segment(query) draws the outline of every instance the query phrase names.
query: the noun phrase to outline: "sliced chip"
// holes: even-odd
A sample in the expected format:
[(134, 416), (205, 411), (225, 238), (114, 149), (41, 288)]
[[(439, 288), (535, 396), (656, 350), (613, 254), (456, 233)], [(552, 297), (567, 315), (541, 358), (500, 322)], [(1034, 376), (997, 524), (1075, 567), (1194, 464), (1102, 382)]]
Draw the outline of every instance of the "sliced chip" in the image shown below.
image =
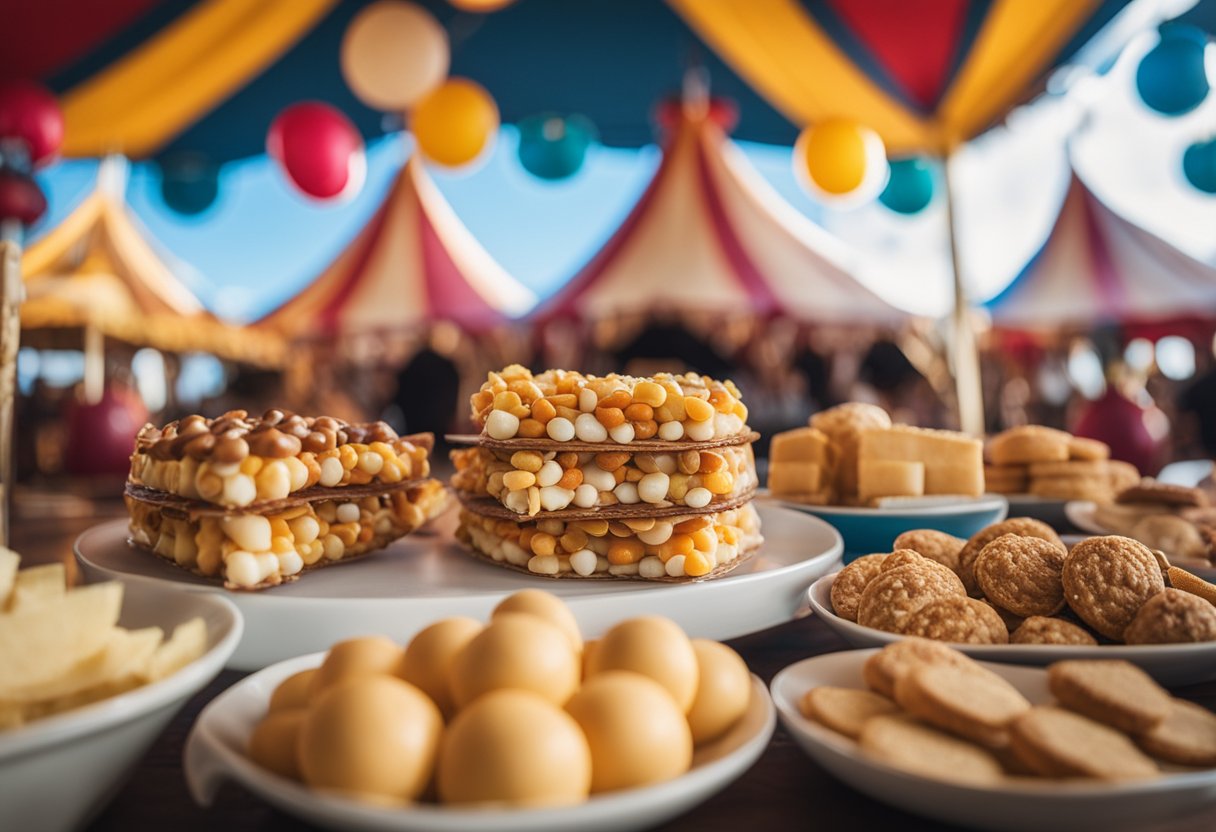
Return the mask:
[(142, 673), (163, 640), (163, 631), (156, 626), (132, 631), (119, 628), (112, 629), (109, 641), (103, 649), (79, 662), (59, 677), (42, 683), (8, 691), (5, 695), (6, 700), (16, 703), (28, 703), (63, 698), (113, 681)]
[(14, 551), (4, 547), (0, 547), (0, 610), (4, 610), (7, 606), (8, 600), (15, 578), (20, 558)]
[(205, 652), (207, 639), (207, 630), (202, 618), (194, 618), (176, 627), (171, 637), (156, 650), (143, 674), (143, 680), (151, 682), (166, 678), (197, 659)]
[(8, 605), (10, 611), (15, 612), (33, 607), (45, 602), (65, 597), (67, 583), (65, 565), (61, 562), (27, 568), (18, 572), (13, 583)]

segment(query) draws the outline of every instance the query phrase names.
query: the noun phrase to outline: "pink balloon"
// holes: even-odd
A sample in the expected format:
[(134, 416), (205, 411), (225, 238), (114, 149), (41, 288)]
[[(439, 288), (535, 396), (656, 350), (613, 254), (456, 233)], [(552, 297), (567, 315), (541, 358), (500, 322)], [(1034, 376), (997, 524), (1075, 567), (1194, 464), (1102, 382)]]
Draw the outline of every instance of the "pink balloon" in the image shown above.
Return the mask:
[(0, 82), (0, 138), (18, 138), (26, 144), (32, 164), (38, 164), (56, 153), (63, 141), (64, 131), (63, 115), (53, 94), (40, 85), (24, 80)]
[(363, 145), (361, 136), (346, 116), (334, 107), (321, 102), (309, 101), (292, 105), (281, 112), (274, 120), (267, 135), (267, 152), (281, 167), (290, 181), (307, 196), (323, 200), (350, 195), (350, 189), (360, 186), (359, 172), (363, 157)]

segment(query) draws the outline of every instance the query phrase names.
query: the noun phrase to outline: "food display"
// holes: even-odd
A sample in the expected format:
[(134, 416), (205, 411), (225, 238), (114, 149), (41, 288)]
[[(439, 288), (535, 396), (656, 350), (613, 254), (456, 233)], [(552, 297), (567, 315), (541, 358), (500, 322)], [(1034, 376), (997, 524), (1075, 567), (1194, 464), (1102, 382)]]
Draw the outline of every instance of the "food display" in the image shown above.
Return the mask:
[(1139, 473), (1130, 463), (1110, 459), (1110, 446), (1097, 440), (1074, 436), (1064, 431), (1037, 425), (1027, 425), (1009, 429), (992, 437), (987, 444), (985, 474), (988, 491), (1005, 494), (1029, 494), (1049, 499), (1109, 501), (1114, 493), (1139, 480)]
[(1136, 666), (1119, 660), (1076, 660), (1056, 662), (1047, 669), (1047, 686), (1055, 702), (1033, 703), (1007, 680), (946, 645), (921, 639), (909, 639), (889, 645), (866, 660), (862, 676), (869, 690), (819, 685), (806, 692), (799, 705), (804, 716), (853, 741), (865, 756), (924, 778), (987, 787), (1028, 777), (1067, 780), (1079, 779), (1112, 782), (1157, 778), (1177, 770), (1177, 766), (1216, 768), (1216, 715), (1199, 706), (1173, 697)]
[(841, 618), (886, 632), (949, 642), (979, 644), (1052, 644), (1097, 645), (1100, 641), (1133, 644), (1154, 644), (1216, 641), (1216, 588), (1170, 565), (1136, 540), (1115, 536), (1089, 538), (1068, 549), (1049, 526), (1029, 518), (1014, 518), (989, 526), (967, 541), (926, 530), (901, 534), (892, 553), (867, 555), (852, 562), (837, 575), (831, 587), (832, 610)]
[(977, 497), (985, 492), (982, 443), (961, 433), (892, 424), (889, 415), (877, 406), (853, 402), (837, 406), (811, 416), (809, 426), (774, 435), (770, 450), (768, 486), (773, 496), (813, 505), (876, 506), (901, 498), (940, 497)]
[(1216, 565), (1216, 508), (1212, 507), (1206, 493), (1202, 489), (1158, 482), (1150, 478), (1145, 478), (1121, 490), (1111, 499), (1097, 504), (1093, 511), (1093, 521), (1111, 532), (1133, 538), (1154, 549), (1159, 549), (1172, 558), (1202, 565)]
[(612, 375), (600, 378), (557, 369), (536, 375), (516, 365), (493, 374), (472, 399), (472, 416), (483, 432), (451, 455), (456, 468), (451, 484), (463, 502), (458, 537), (477, 554), (493, 562), (541, 576), (576, 578), (623, 578), (666, 581), (707, 579), (729, 572), (760, 546), (759, 517), (750, 504), (758, 482), (751, 445), (756, 436), (746, 425), (747, 410), (735, 385), (692, 374), (677, 376), (661, 374), (646, 379)]
[(422, 800), (462, 806), (533, 807), (575, 804), (595, 794), (618, 792), (671, 780), (691, 769), (694, 749), (721, 737), (744, 716), (752, 694), (751, 676), (740, 656), (721, 644), (689, 638), (674, 622), (655, 616), (619, 622), (595, 642), (584, 642), (570, 610), (554, 595), (527, 589), (500, 602), (486, 624), (467, 618), (444, 619), (421, 631), (404, 649), (379, 636), (335, 644), (319, 667), (289, 676), (271, 694), (268, 711), (249, 738), (248, 755), (264, 768), (313, 788), (387, 806)]
[(131, 631), (117, 625), (123, 605), (123, 585), (117, 581), (80, 587), (68, 587), (64, 565), (57, 563), (19, 570), (19, 555), (0, 547), (0, 732), (115, 696), (169, 676), (201, 656), (206, 648), (207, 628), (200, 617), (177, 626), (168, 637), (158, 626)]
[(422, 525), (445, 506), (443, 485), (429, 476), (430, 433), (400, 438), (386, 423), (352, 424), (330, 417), (305, 417), (272, 408), (259, 418), (237, 409), (213, 420), (193, 415), (159, 428), (147, 424), (138, 434), (124, 497), (129, 511), (131, 542), (199, 575), (221, 578), (228, 589), (257, 590), (294, 580), (305, 570), (348, 560), (383, 547)]

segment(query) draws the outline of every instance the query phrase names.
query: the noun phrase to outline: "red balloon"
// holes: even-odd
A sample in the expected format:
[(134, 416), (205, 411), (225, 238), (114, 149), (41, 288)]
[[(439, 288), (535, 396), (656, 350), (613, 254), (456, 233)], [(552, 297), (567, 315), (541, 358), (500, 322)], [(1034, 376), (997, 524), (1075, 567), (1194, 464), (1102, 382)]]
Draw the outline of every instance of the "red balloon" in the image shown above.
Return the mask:
[(36, 165), (46, 160), (57, 152), (62, 143), (64, 134), (64, 122), (63, 115), (53, 94), (40, 85), (29, 81), (17, 80), (0, 83), (0, 138), (18, 138), (26, 144), (32, 163)]
[(41, 189), (35, 180), (27, 174), (16, 171), (10, 168), (2, 168), (0, 172), (0, 220), (16, 219), (26, 226), (33, 225), (47, 210), (47, 201)]
[(1128, 462), (1136, 466), (1142, 474), (1152, 476), (1161, 466), (1166, 448), (1163, 440), (1155, 437), (1148, 424), (1153, 412), (1128, 399), (1112, 386), (1098, 399), (1087, 404), (1080, 414), (1072, 433), (1078, 436), (1096, 439), (1110, 445), (1112, 458)]
[(124, 387), (108, 384), (100, 400), (92, 405), (73, 399), (66, 406), (66, 438), (64, 450), (64, 468), (68, 473), (80, 475), (120, 475), (129, 471), (131, 453), (136, 433), (148, 421), (148, 411), (136, 393)]
[(344, 114), (328, 104), (310, 101), (296, 104), (285, 109), (274, 120), (267, 135), (267, 153), (277, 161), (289, 180), (303, 193), (316, 199), (331, 199), (361, 187), (360, 170), (363, 163), (363, 145), (361, 136)]

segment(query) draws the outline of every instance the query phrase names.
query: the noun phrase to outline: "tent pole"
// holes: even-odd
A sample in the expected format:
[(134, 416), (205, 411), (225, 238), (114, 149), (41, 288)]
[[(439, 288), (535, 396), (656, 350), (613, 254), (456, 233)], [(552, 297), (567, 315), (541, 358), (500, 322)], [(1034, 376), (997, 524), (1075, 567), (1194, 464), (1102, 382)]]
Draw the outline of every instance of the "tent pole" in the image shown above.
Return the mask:
[(20, 333), (20, 305), (23, 289), (20, 270), (20, 248), (15, 242), (0, 242), (0, 546), (7, 546), (9, 541), (11, 493), (14, 482), (15, 468), (13, 461), (13, 432), (16, 389), (16, 372)]
[(955, 208), (955, 196), (950, 171), (953, 158), (953, 146), (943, 155), (943, 168), (948, 237), (950, 246), (953, 284), (953, 306), (948, 344), (953, 372), (960, 430), (973, 436), (982, 437), (985, 431), (984, 405), (978, 349), (970, 314), (970, 308), (962, 273)]
[(104, 394), (105, 378), (104, 334), (97, 327), (91, 324), (87, 324), (84, 329), (84, 360), (83, 391), (85, 402), (90, 405), (97, 404)]

